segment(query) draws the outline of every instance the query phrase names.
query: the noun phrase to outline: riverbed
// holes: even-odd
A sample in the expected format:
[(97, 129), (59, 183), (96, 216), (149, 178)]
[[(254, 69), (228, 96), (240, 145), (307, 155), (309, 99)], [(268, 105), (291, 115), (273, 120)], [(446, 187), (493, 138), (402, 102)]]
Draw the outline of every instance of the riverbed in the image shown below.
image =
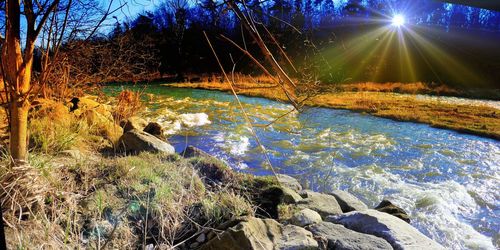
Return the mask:
[[(159, 122), (165, 127), (171, 144), (180, 152), (188, 145), (196, 146), (228, 162), (231, 167), (239, 171), (260, 175), (272, 174), (271, 168), (267, 163), (264, 153), (267, 153), (274, 171), (291, 175), (299, 179), (306, 188), (325, 192), (337, 189), (349, 191), (371, 206), (377, 205), (384, 197), (408, 211), (412, 219), (412, 224), (422, 232), (450, 249), (494, 249), (499, 247), (500, 233), (500, 141), (436, 128), (423, 124), (400, 122), (349, 111), (324, 108), (309, 108), (300, 113), (293, 111), (291, 105), (261, 98), (249, 97), (239, 97), (266, 152), (256, 142), (233, 96), (223, 92), (203, 90), (172, 88), (157, 85), (145, 86), (125, 87), (143, 91), (147, 109), (143, 116), (149, 120)], [(106, 88), (114, 94), (121, 89), (120, 85)]]

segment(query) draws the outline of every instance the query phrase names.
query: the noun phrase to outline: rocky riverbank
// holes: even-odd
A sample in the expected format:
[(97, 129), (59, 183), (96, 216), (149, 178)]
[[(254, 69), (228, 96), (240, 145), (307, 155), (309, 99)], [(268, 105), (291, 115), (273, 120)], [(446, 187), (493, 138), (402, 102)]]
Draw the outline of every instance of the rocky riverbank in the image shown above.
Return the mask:
[[(218, 159), (199, 149), (190, 146), (179, 155), (189, 159), (204, 159), (210, 162), (219, 162), (219, 164), (193, 165), (207, 189), (212, 189), (218, 192), (222, 190), (236, 192), (242, 187), (246, 187), (245, 193), (249, 203), (256, 207), (255, 215), (238, 216), (223, 222), (216, 228), (205, 228), (194, 234), (178, 247), (182, 249), (445, 249), (412, 227), (410, 219), (405, 211), (386, 200), (382, 201), (378, 207), (370, 208), (357, 198), (345, 191), (340, 190), (327, 194), (302, 189), (301, 184), (291, 176), (278, 174), (275, 178), (268, 179), (265, 185), (256, 185), (243, 182), (238, 185), (239, 180), (259, 179), (234, 172)], [(152, 136), (135, 128), (122, 135), (122, 144), (127, 148), (142, 151), (161, 151), (172, 153), (169, 147), (153, 146), (160, 143)], [(132, 143), (125, 138), (133, 138)], [(154, 248), (154, 244), (148, 246)]]
[[(39, 101), (36, 108), (39, 113), (31, 119), (32, 147), (30, 165), (12, 169), (4, 168), (0, 174), (2, 210), (7, 227), (5, 231), (10, 248), (36, 248), (40, 246), (51, 248), (66, 248), (219, 249), (438, 249), (443, 248), (411, 226), (411, 219), (404, 211), (388, 201), (382, 201), (378, 207), (370, 208), (350, 193), (340, 190), (329, 193), (320, 193), (304, 189), (294, 177), (283, 175), (261, 177), (235, 172), (224, 162), (195, 147), (187, 147), (181, 154), (176, 154), (173, 147), (163, 136), (163, 127), (156, 123), (148, 123), (136, 116), (118, 122), (113, 119), (113, 108), (82, 97), (77, 108), (50, 101)], [(23, 179), (29, 175), (29, 186)], [(9, 159), (3, 158), (2, 163), (7, 163)]]

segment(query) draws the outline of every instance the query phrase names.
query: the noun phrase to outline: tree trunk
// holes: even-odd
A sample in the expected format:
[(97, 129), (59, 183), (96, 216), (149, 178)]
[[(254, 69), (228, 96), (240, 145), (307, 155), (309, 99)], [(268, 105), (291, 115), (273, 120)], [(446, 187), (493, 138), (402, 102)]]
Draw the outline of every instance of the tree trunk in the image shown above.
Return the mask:
[(14, 163), (21, 163), (26, 162), (27, 158), (28, 136), (27, 132), (28, 122), (28, 113), (30, 108), (30, 104), (27, 100), (19, 102), (18, 100), (13, 100), (10, 106), (10, 115), (11, 113), (10, 122), (10, 153)]
[[(1, 63), (2, 63), (5, 79), (7, 85), (10, 98), (10, 104), (9, 108), (10, 114), (10, 153), (14, 164), (27, 161), (27, 132), (28, 114), (30, 106), (27, 96), (30, 89), (31, 73), (33, 58), (32, 54), (34, 45), (30, 36), (32, 32), (28, 31), (27, 45), (25, 49), (26, 56), (26, 60), (23, 60), (23, 55), (21, 50), (20, 31), (20, 0), (11, 0), (6, 2), (6, 34), (4, 43), (2, 47)], [(28, 27), (33, 27), (29, 22)]]

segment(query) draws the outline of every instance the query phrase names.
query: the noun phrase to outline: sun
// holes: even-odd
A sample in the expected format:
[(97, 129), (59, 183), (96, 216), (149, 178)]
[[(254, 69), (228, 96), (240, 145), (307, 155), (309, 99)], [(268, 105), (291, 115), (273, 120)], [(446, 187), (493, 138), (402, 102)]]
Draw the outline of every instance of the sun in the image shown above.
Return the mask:
[(392, 20), (392, 25), (397, 26), (395, 27), (400, 27), (404, 25), (406, 21), (405, 22), (405, 17), (403, 16), (404, 15), (398, 14), (394, 16)]

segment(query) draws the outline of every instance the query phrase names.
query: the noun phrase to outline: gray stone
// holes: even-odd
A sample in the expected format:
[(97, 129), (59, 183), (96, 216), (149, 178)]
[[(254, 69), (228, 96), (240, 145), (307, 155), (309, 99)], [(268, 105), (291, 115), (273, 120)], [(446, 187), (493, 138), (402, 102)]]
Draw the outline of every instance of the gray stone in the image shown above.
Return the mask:
[(200, 149), (190, 145), (186, 147), (186, 148), (180, 155), (186, 158), (199, 157), (214, 158), (211, 155)]
[(302, 227), (313, 224), (321, 222), (322, 220), (321, 216), (317, 212), (307, 208), (297, 212), (291, 217), (290, 222), (291, 224)]
[(344, 213), (354, 211), (362, 211), (368, 209), (367, 205), (365, 204), (356, 197), (349, 193), (345, 191), (339, 190), (334, 191), (330, 194), (333, 195), (336, 199), (341, 208)]
[(197, 242), (201, 243), (205, 241), (206, 239), (206, 235), (203, 233), (201, 233), (196, 239)]
[(342, 214), (342, 210), (334, 196), (329, 195), (315, 192), (311, 191), (305, 191), (300, 194), (304, 198), (297, 204), (299, 208), (308, 208), (317, 212), (321, 215), (322, 218), (326, 218), (327, 216), (334, 215)]
[(327, 242), (327, 249), (344, 250), (384, 249), (393, 249), (391, 245), (385, 240), (381, 238), (371, 235), (356, 232), (352, 230), (348, 229), (341, 225), (336, 224), (327, 222), (320, 222), (320, 223), (311, 225), (306, 228), (310, 231), (317, 237), (326, 238)]
[(292, 225), (282, 225), (271, 219), (261, 219), (250, 217), (235, 226), (229, 228), (223, 233), (207, 242), (201, 249), (212, 250), (239, 250), (248, 249), (265, 250), (272, 249), (295, 250), (299, 250), (318, 249), (318, 244), (313, 238), (312, 233), (300, 227)]
[(378, 211), (387, 213), (397, 217), (407, 222), (408, 223), (410, 223), (410, 218), (408, 214), (401, 208), (395, 205), (390, 201), (384, 199), (378, 206), (374, 208), (374, 209)]
[(276, 176), (278, 180), (281, 185), (289, 188), (293, 190), (298, 191), (302, 190), (302, 187), (298, 180), (288, 175), (281, 174), (277, 174)]
[(421, 233), (409, 224), (398, 218), (389, 214), (370, 209), (363, 211), (355, 211), (336, 216), (331, 216), (327, 218), (327, 221), (343, 225), (347, 228), (362, 233), (374, 235), (383, 238), (390, 243), (394, 249), (424, 249), (428, 250), (437, 249), (444, 249), (441, 245)]
[(283, 202), (289, 204), (295, 204), (302, 200), (302, 197), (296, 192), (288, 187), (282, 186), (281, 188), (283, 192)]
[(287, 250), (301, 250), (318, 249), (318, 243), (314, 239), (312, 233), (300, 227), (292, 225), (285, 225), (283, 229), (280, 239), (275, 243), (274, 249)]
[(175, 148), (166, 142), (161, 140), (156, 137), (145, 132), (133, 129), (123, 134), (119, 141), (119, 146), (124, 148), (127, 152), (131, 152), (136, 153), (144, 151), (153, 152), (162, 152), (171, 154), (175, 153)]

